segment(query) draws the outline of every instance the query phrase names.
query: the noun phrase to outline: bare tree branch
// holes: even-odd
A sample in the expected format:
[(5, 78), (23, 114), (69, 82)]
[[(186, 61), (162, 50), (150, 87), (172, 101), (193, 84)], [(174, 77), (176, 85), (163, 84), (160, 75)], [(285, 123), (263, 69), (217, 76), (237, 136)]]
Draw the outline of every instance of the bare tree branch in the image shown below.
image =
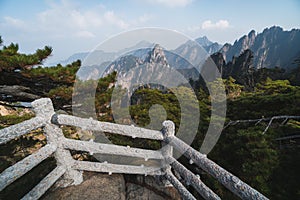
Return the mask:
[(17, 105), (7, 103), (1, 102), (0, 101), (0, 105), (7, 107), (16, 108), (32, 108), (32, 106)]
[(257, 125), (262, 122), (268, 121), (268, 125), (267, 126), (263, 132), (263, 134), (265, 134), (275, 119), (276, 120), (284, 119), (281, 124), (285, 124), (290, 119), (300, 119), (300, 116), (295, 116), (283, 115), (281, 116), (275, 116), (267, 118), (254, 119), (244, 120), (237, 120), (233, 121), (231, 120), (224, 126), (223, 130), (232, 125), (235, 125), (239, 123), (255, 123), (255, 125)]

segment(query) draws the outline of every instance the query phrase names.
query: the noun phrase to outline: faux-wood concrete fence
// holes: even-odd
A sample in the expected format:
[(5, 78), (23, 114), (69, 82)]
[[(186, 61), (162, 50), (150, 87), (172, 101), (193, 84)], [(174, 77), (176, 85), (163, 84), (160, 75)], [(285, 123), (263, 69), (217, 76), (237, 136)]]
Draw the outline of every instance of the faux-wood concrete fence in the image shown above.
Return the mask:
[[(199, 176), (194, 174), (173, 158), (173, 148), (185, 155), (191, 162), (196, 164), (209, 174), (242, 199), (267, 199), (266, 197), (209, 159), (203, 154), (195, 150), (174, 135), (175, 131), (174, 123), (170, 121), (164, 121), (162, 131), (149, 130), (142, 128), (130, 126), (97, 121), (92, 119), (86, 119), (68, 115), (60, 115), (55, 113), (51, 100), (47, 98), (44, 98), (31, 102), (36, 115), (34, 118), (23, 122), (0, 130), (0, 144), (3, 144), (11, 140), (43, 126), (47, 140), (47, 144), (36, 152), (3, 171), (0, 175), (0, 191), (13, 182), (22, 176), (49, 156), (54, 155), (56, 161), (57, 167), (51, 172), (37, 185), (21, 199), (39, 199), (55, 182), (59, 181), (61, 186), (75, 185), (79, 184), (83, 181), (82, 174), (83, 171), (90, 171), (112, 173), (141, 174), (146, 175), (164, 176), (174, 187), (176, 187), (184, 199), (196, 199), (183, 185), (178, 179), (179, 175), (185, 183), (188, 183), (196, 189), (203, 198), (208, 199), (220, 199), (220, 197), (216, 194), (202, 182)], [(163, 147), (159, 150), (149, 150), (116, 145), (69, 139), (65, 138), (59, 125), (67, 125), (79, 127), (88, 130), (100, 131), (127, 136), (134, 138), (140, 138), (158, 140), (162, 142)], [(155, 167), (118, 164), (103, 162), (91, 162), (74, 160), (71, 155), (69, 150), (85, 151), (91, 154), (95, 153), (143, 158), (145, 162), (151, 159), (159, 160), (161, 165)], [(173, 174), (172, 169), (178, 174), (177, 177)]]

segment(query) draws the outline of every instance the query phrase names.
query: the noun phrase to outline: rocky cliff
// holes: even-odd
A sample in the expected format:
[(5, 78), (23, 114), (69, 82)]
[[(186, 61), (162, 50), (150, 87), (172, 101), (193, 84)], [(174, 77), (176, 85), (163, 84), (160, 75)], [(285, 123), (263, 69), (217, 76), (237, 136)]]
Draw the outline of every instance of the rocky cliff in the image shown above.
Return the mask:
[(232, 58), (238, 56), (247, 49), (250, 49), (253, 53), (254, 58), (253, 61), (253, 67), (258, 69), (263, 68), (270, 68), (279, 67), (289, 69), (296, 67), (295, 63), (293, 65), (294, 60), (300, 57), (300, 29), (295, 29), (288, 31), (284, 31), (281, 27), (273, 26), (274, 27), (264, 29), (262, 33), (256, 34), (254, 30), (251, 31), (246, 35), (235, 41), (233, 45), (227, 43), (220, 49), (220, 53), (222, 53), (226, 62), (232, 61)]

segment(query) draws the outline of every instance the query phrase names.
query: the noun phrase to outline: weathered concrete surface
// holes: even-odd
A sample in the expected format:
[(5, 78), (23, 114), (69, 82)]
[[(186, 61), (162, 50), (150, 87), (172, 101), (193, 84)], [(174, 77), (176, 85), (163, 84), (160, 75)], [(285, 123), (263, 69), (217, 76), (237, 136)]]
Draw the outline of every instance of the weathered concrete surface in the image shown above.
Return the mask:
[(125, 200), (125, 183), (124, 179), (122, 175), (114, 174), (111, 175), (92, 172), (84, 172), (84, 181), (79, 185), (75, 186), (71, 186), (64, 188), (59, 188), (53, 191), (51, 188), (41, 199), (48, 200), (81, 200), (85, 199), (94, 200), (92, 199), (99, 200)]
[[(215, 178), (227, 188), (242, 199), (267, 200), (268, 198), (263, 195), (259, 192), (247, 184), (240, 180), (240, 179), (224, 169), (209, 159), (205, 155), (194, 149), (181, 140), (175, 136), (167, 137), (166, 141), (180, 152), (184, 154), (188, 159), (196, 164), (209, 174)], [(167, 176), (171, 178), (173, 177)]]
[(166, 177), (168, 181), (169, 180), (172, 185), (177, 188), (183, 199), (188, 200), (196, 200), (196, 199), (184, 186), (173, 174), (169, 168), (166, 172), (165, 177)]
[(198, 177), (189, 170), (186, 168), (174, 158), (172, 157), (167, 158), (167, 163), (171, 163), (171, 167), (178, 172), (183, 179), (188, 183), (190, 183), (187, 185), (192, 185), (204, 199), (211, 200), (220, 200), (221, 198), (216, 194), (201, 181), (200, 176)]
[(69, 149), (80, 151), (86, 151), (92, 153), (92, 154), (97, 153), (101, 153), (113, 155), (119, 155), (126, 156), (131, 155), (129, 156), (147, 159), (163, 159), (163, 157), (160, 151), (156, 151), (138, 148), (132, 148), (128, 146), (123, 146), (111, 144), (107, 144), (84, 141), (75, 140), (71, 139), (64, 139), (63, 143), (62, 144), (64, 148)]
[(157, 140), (163, 140), (163, 136), (161, 132), (159, 131), (151, 130), (143, 128), (125, 125), (117, 124), (106, 122), (101, 122), (97, 120), (91, 119), (87, 119), (74, 116), (66, 115), (57, 115), (55, 114), (52, 118), (52, 123), (56, 124), (65, 125), (76, 126), (81, 128), (85, 130), (100, 131), (132, 137), (133, 138), (141, 138)]
[(10, 167), (3, 171), (0, 175), (0, 191), (4, 189), (7, 186), (22, 176), (48, 157), (56, 150), (56, 146), (47, 144), (47, 145), (43, 147), (34, 153), (29, 156), (18, 162), (14, 165)]
[(37, 185), (28, 193), (20, 200), (35, 200), (40, 198), (55, 182), (64, 174), (66, 170), (63, 166), (58, 166), (60, 167), (57, 167), (51, 172)]
[(13, 139), (21, 136), (35, 129), (42, 127), (45, 123), (45, 119), (40, 117), (34, 117), (34, 118), (24, 121), (18, 124), (13, 125), (0, 130), (0, 144), (4, 144), (9, 141)]

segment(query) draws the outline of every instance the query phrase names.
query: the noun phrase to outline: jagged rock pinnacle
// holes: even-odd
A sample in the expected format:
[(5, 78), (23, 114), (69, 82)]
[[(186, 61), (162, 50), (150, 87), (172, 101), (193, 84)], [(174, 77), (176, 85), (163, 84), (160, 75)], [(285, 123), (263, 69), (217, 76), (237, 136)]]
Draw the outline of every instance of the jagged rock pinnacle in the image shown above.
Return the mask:
[(153, 63), (165, 65), (168, 65), (168, 63), (162, 47), (158, 44), (156, 44), (149, 54), (148, 60), (147, 58), (146, 61), (150, 62), (148, 63)]

